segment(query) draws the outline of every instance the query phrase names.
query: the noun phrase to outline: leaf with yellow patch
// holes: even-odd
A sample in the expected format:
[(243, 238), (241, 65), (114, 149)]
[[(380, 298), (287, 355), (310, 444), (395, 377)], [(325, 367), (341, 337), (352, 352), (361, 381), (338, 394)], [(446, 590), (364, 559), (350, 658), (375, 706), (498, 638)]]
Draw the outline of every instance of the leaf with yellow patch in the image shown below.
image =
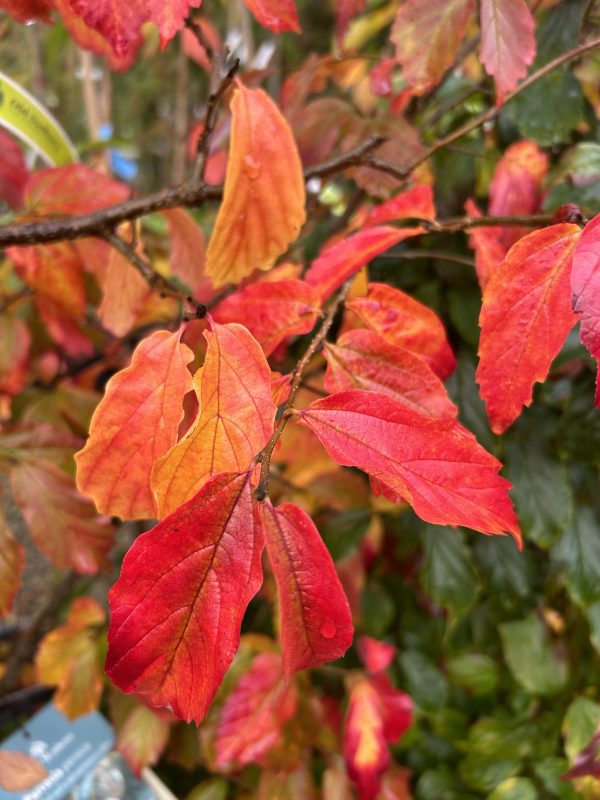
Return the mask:
[(206, 274), (211, 277), (215, 288), (228, 283), (237, 283), (257, 269), (266, 271), (296, 238), (305, 219), (305, 189), (302, 167), (291, 129), (274, 102), (261, 89), (249, 89), (238, 83), (231, 105), (232, 127), (229, 158), (223, 199), (207, 251)]

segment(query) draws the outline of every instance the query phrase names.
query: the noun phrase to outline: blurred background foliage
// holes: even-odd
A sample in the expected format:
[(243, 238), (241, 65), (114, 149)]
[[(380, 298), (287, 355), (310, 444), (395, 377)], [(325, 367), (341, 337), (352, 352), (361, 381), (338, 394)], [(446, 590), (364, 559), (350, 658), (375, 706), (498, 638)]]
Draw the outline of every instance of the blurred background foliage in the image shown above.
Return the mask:
[[(600, 417), (594, 409), (594, 367), (574, 334), (570, 336), (545, 385), (536, 387), (535, 401), (503, 438), (491, 433), (474, 379), (481, 297), (466, 234), (434, 234), (399, 246), (372, 264), (369, 277), (400, 287), (434, 308), (445, 322), (460, 361), (448, 384), (464, 425), (503, 462), (526, 541), (521, 553), (511, 540), (425, 525), (411, 513), (371, 499), (359, 474), (346, 471), (359, 489), (333, 501), (326, 470), (299, 476), (280, 459), (282, 473), (311, 509), (332, 555), (357, 592), (359, 633), (388, 641), (398, 649), (391, 673), (395, 684), (410, 694), (417, 706), (414, 725), (394, 750), (395, 761), (411, 770), (412, 795), (420, 800), (522, 800), (600, 798), (600, 781), (590, 776), (573, 782), (560, 779), (600, 725)], [(139, 61), (125, 74), (110, 73), (100, 60), (81, 53), (61, 25), (22, 27), (3, 18), (0, 25), (2, 69), (37, 95), (59, 119), (89, 161), (102, 162), (109, 147), (120, 151), (138, 167), (131, 185), (145, 191), (179, 180), (186, 174), (190, 133), (202, 116), (208, 83), (207, 70), (185, 55), (181, 37), (161, 53), (158, 40), (149, 31)], [(551, 157), (542, 209), (554, 210), (563, 203), (577, 203), (590, 215), (600, 211), (600, 60), (596, 55), (580, 66), (555, 70), (503, 109), (496, 124), (474, 132), (434, 157), (430, 170), (440, 217), (461, 214), (469, 196), (484, 204), (494, 169), (506, 147), (524, 137), (537, 142)], [(317, 97), (341, 99), (366, 120), (387, 116), (387, 100), (366, 93), (369, 70), (387, 55), (391, 3), (373, 1), (349, 31), (345, 55), (334, 45), (335, 3), (299, 0), (304, 35), (271, 36), (251, 20), (240, 3), (205, 0), (201, 10), (222, 38), (237, 44), (246, 72), (255, 68), (275, 96), (289, 77), (306, 64), (307, 53), (343, 55), (347, 69), (324, 84)], [(241, 775), (214, 777), (196, 758), (206, 734), (178, 725), (157, 770), (176, 794), (199, 800), (257, 796), (260, 769), (249, 766)], [(436, 91), (413, 102), (406, 114), (427, 143), (473, 117), (493, 101), (490, 84), (476, 60), (467, 57)], [(582, 0), (540, 4), (537, 67), (600, 29), (600, 5)], [(356, 187), (342, 176), (329, 184), (304, 246), (314, 255), (329, 233), (333, 217), (344, 213)], [(355, 650), (333, 668), (313, 671), (312, 683), (335, 697), (344, 698), (344, 672), (361, 667)], [(274, 635), (268, 589), (252, 603), (244, 625), (244, 633)], [(301, 135), (304, 143), (322, 134), (323, 120), (313, 119)], [(326, 765), (316, 747), (310, 770), (318, 781)], [(305, 344), (300, 340), (278, 366), (285, 372)], [(310, 797), (289, 787), (264, 797)], [(193, 213), (209, 233), (213, 210)], [(99, 125), (112, 124), (110, 139), (99, 140)], [(333, 117), (330, 125), (342, 127), (342, 119)]]

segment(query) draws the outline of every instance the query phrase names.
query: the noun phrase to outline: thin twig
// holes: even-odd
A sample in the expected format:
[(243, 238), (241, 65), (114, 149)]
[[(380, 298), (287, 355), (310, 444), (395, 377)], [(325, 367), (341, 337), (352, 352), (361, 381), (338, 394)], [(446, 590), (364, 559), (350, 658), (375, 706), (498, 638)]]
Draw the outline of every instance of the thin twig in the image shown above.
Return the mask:
[(160, 291), (161, 295), (175, 298), (192, 306), (196, 317), (201, 318), (206, 317), (207, 310), (205, 305), (196, 301), (176, 284), (158, 273), (142, 258), (132, 246), (115, 233), (107, 230), (102, 237), (117, 250), (136, 268), (151, 287)]
[(30, 287), (26, 287), (11, 295), (0, 297), (0, 314), (6, 311), (13, 305), (21, 301), (22, 300), (33, 296), (34, 292)]
[(422, 249), (424, 250), (408, 250), (392, 251), (382, 254), (381, 258), (395, 258), (411, 260), (416, 259), (427, 259), (429, 258), (443, 260), (454, 263), (461, 264), (472, 267), (476, 266), (474, 260), (467, 257), (452, 253), (448, 251)]
[(270, 462), (273, 452), (294, 409), (294, 401), (303, 380), (305, 370), (308, 364), (324, 342), (330, 330), (338, 310), (344, 302), (352, 284), (352, 280), (345, 283), (328, 307), (326, 315), (304, 354), (294, 369), (292, 376), (289, 395), (277, 424), (268, 442), (256, 457), (255, 462), (261, 464), (261, 469), (259, 482), (254, 495), (258, 501), (264, 501), (268, 495)]
[(232, 82), (240, 66), (240, 61), (236, 58), (232, 63), (228, 65), (229, 49), (225, 46), (214, 55), (209, 87), (209, 94), (204, 121), (204, 126), (197, 145), (197, 155), (191, 181), (191, 186), (203, 186), (204, 178), (209, 151), (210, 140), (216, 124), (219, 101)]
[(600, 36), (585, 43), (579, 45), (563, 53), (531, 74), (511, 92), (506, 95), (502, 106), (490, 108), (475, 117), (467, 123), (446, 136), (439, 139), (423, 152), (410, 166), (410, 172), (441, 149), (495, 118), (500, 112), (503, 107), (541, 78), (558, 67), (580, 56), (589, 51), (600, 47)]
[(212, 46), (207, 39), (201, 26), (192, 17), (188, 17), (185, 22), (186, 27), (192, 31), (201, 47), (205, 50), (208, 60), (212, 61), (214, 57), (214, 52)]

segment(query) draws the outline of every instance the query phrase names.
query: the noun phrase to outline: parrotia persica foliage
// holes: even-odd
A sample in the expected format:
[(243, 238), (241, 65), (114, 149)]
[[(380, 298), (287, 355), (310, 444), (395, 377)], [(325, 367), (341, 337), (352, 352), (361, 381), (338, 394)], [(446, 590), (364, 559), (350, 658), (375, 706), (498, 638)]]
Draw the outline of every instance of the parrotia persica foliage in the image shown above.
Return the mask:
[[(407, 258), (458, 259), (449, 238), (467, 233), (474, 260), (463, 265), (481, 291), (476, 379), (492, 433), (503, 434), (529, 405), (577, 322), (583, 346), (600, 362), (600, 217), (566, 205), (555, 219), (539, 215), (552, 174), (584, 174), (581, 155), (555, 168), (542, 131), (522, 136), (519, 119), (502, 153), (492, 123), (523, 90), (519, 82), (553, 57), (536, 46), (536, 22), (525, 0), (411, 0), (380, 5), (354, 0), (331, 2), (331, 41), (339, 59), (314, 53), (283, 77), (228, 61), (207, 0), (0, 0), (0, 5), (18, 21), (62, 22), (78, 45), (105, 57), (110, 69), (129, 69), (155, 26), (164, 50), (192, 14), (193, 26), (182, 34), (183, 51), (210, 73), (206, 117), (194, 135), (198, 145), (189, 179), (164, 200), (133, 198), (132, 188), (98, 168), (79, 164), (30, 171), (15, 141), (0, 130), (0, 192), (15, 216), (0, 232), (7, 259), (0, 277), (0, 463), (35, 543), (56, 568), (92, 576), (111, 564), (117, 520), (150, 520), (126, 552), (109, 596), (110, 615), (90, 596), (73, 601), (68, 615), (42, 641), (35, 660), (39, 681), (57, 686), (56, 704), (71, 718), (97, 707), (105, 684), (99, 658), (108, 624), (106, 666), (119, 747), (137, 771), (158, 758), (168, 743), (184, 758), (180, 720), (205, 725), (209, 768), (226, 773), (256, 763), (264, 769), (258, 797), (313, 797), (307, 752), (343, 753), (325, 769), (326, 800), (348, 797), (349, 779), (362, 800), (410, 798), (409, 774), (393, 762), (392, 750), (413, 722), (415, 701), (395, 685), (396, 646), (375, 637), (359, 636), (344, 679), (331, 695), (312, 687), (304, 671), (344, 657), (361, 627), (360, 591), (381, 538), (374, 522), (356, 559), (340, 556), (319, 531), (319, 510), (369, 507), (373, 515), (413, 513), (425, 523), (427, 563), (434, 572), (436, 525), (511, 537), (516, 552), (527, 541), (493, 435), (480, 442), (469, 428), (476, 414), (446, 389), (460, 367), (443, 304), (397, 279)], [(447, 219), (442, 151), (457, 138), (467, 150), (485, 123), (480, 155), (493, 162), (478, 193), (488, 196), (488, 215), (460, 188), (468, 217)], [(314, 9), (293, 0), (243, 0), (249, 13), (270, 35), (298, 36)], [(0, 518), (0, 615), (10, 614), (20, 585), (25, 554), (6, 521)], [(460, 104), (440, 97), (459, 65), (464, 81), (494, 84), (495, 100), (464, 125)], [(267, 601), (273, 607), (271, 636), (251, 632), (254, 606)], [(475, 601), (439, 594), (434, 603), (456, 615)], [(360, 53), (374, 41), (387, 49), (378, 62)], [(445, 127), (441, 139), (427, 138), (441, 118)]]

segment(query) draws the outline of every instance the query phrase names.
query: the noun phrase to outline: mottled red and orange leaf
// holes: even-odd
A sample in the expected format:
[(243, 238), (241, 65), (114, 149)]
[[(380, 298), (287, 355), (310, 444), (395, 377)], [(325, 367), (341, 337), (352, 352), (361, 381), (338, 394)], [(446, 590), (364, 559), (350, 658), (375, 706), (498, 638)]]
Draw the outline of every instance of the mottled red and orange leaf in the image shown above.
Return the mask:
[(290, 503), (273, 508), (269, 502), (262, 506), (267, 549), (277, 584), (281, 619), (281, 642), (285, 673), (288, 678), (297, 671), (314, 666), (342, 657), (352, 642), (353, 626), (349, 606), (330, 555), (319, 533), (310, 517), (298, 507)]
[(230, 295), (221, 302), (212, 312), (213, 318), (220, 323), (228, 323), (237, 322), (245, 325), (262, 347), (266, 356), (270, 355), (282, 341), (291, 336), (310, 332), (314, 326), (320, 311), (320, 301), (314, 289), (308, 284), (299, 280), (283, 280), (278, 282), (265, 281), (251, 285)]
[(230, 149), (223, 199), (209, 244), (206, 257), (206, 273), (217, 288), (229, 282), (237, 283), (257, 269), (266, 271), (297, 237), (305, 219), (305, 188), (302, 167), (294, 138), (289, 125), (271, 98), (260, 89), (249, 89), (238, 83), (231, 105), (232, 125)]
[(167, 221), (171, 240), (171, 252), (169, 262), (172, 273), (186, 286), (204, 302), (208, 302), (212, 297), (210, 282), (204, 277), (205, 255), (205, 243), (204, 234), (200, 226), (186, 210), (178, 208), (166, 210), (162, 212)]
[(451, 66), (464, 35), (469, 18), (475, 12), (475, 4), (473, 0), (449, 0), (441, 4), (435, 0), (407, 0), (400, 7), (392, 28), (391, 38), (396, 47), (396, 57), (403, 69), (403, 76), (415, 94), (423, 94), (436, 85)]
[(151, 530), (137, 538), (125, 557), (120, 577), (109, 593), (111, 620), (106, 671), (113, 682), (124, 691), (142, 694), (152, 706), (169, 708), (184, 721), (201, 723), (239, 644), (241, 622), (248, 604), (262, 584), (261, 556), (264, 538), (248, 473), (217, 475), (206, 483), (194, 497)]
[(315, 401), (307, 409), (297, 412), (301, 422), (316, 434), (332, 458), (341, 465), (359, 467), (377, 480), (385, 489), (390, 499), (407, 501), (422, 519), (434, 524), (466, 526), (488, 534), (511, 533), (520, 545), (520, 530), (508, 492), (510, 484), (498, 475), (502, 464), (478, 444), (472, 434), (453, 419), (434, 419), (421, 414), (383, 394), (354, 390), (340, 393)]
[(421, 413), (436, 417), (456, 417), (457, 410), (449, 397), (443, 384), (425, 360), (406, 348), (390, 343), (373, 331), (359, 329), (346, 332), (336, 344), (326, 343), (324, 350), (328, 365), (324, 383), (325, 389), (331, 393), (354, 389), (385, 393)]
[(47, 22), (51, 22), (51, 13), (53, 9), (53, 4), (52, 0), (1, 0), (0, 7), (20, 23), (30, 23), (38, 19)]
[(390, 763), (390, 756), (383, 732), (382, 709), (378, 693), (368, 680), (360, 680), (351, 690), (349, 704), (344, 723), (343, 751), (348, 773), (357, 787), (360, 800), (375, 800), (379, 791), (382, 774)]
[(283, 728), (295, 712), (297, 704), (297, 691), (294, 682), (286, 682), (283, 672), (281, 655), (274, 653), (262, 653), (255, 658), (249, 670), (243, 675), (223, 706), (215, 744), (218, 766), (224, 768), (233, 764), (242, 765), (253, 763), (264, 764), (265, 755), (283, 739)]
[(36, 546), (45, 554), (57, 568), (70, 569), (83, 574), (92, 574), (108, 565), (107, 555), (114, 543), (114, 531), (108, 518), (99, 516), (93, 504), (78, 492), (72, 479), (53, 463), (39, 458), (32, 457), (17, 461), (11, 472), (11, 486), (14, 498), (20, 508)]
[(481, 0), (480, 12), (481, 16), (481, 31), (480, 58), (488, 74), (494, 75), (496, 86), (496, 105), (501, 106), (506, 94), (516, 87), (518, 81), (526, 76), (528, 66), (534, 61), (536, 46), (533, 18), (525, 0)]
[(193, 496), (208, 478), (220, 472), (245, 470), (265, 444), (272, 432), (276, 408), (272, 398), (270, 369), (260, 345), (243, 326), (236, 324), (221, 325), (212, 322), (212, 330), (204, 332), (208, 346), (205, 362), (201, 370), (196, 373), (193, 382), (200, 406), (200, 411), (193, 425), (180, 442), (173, 446), (156, 464), (152, 473), (152, 487), (156, 496), (159, 518), (165, 516)]
[(414, 219), (435, 220), (436, 214), (432, 188), (428, 185), (418, 185), (398, 194), (381, 205), (375, 207), (369, 214), (365, 222), (365, 227), (370, 227), (393, 221), (397, 221), (410, 218)]
[[(480, 288), (484, 290), (491, 276), (503, 261), (506, 253), (506, 247), (502, 240), (502, 231), (494, 226), (476, 226), (469, 231), (469, 243), (475, 254), (475, 268)], [(474, 201), (470, 197), (465, 204), (465, 209), (470, 217), (477, 218), (482, 216), (482, 212)]]
[(0, 618), (4, 618), (11, 612), (16, 594), (21, 584), (21, 577), (24, 567), (24, 549), (14, 537), (3, 515), (0, 512)]
[(381, 283), (370, 283), (366, 297), (358, 297), (348, 303), (347, 307), (357, 314), (363, 323), (391, 343), (408, 349), (425, 359), (437, 376), (442, 380), (448, 377), (454, 369), (456, 361), (447, 339), (443, 324), (432, 310), (398, 289)]
[(29, 215), (44, 216), (72, 215), (90, 213), (105, 207), (125, 201), (129, 196), (131, 191), (129, 187), (83, 164), (73, 164), (67, 166), (43, 169), (32, 174), (25, 189), (25, 206)]
[(122, 337), (132, 329), (150, 291), (148, 283), (126, 257), (114, 248), (110, 248), (103, 273), (99, 280), (102, 287), (103, 295), (102, 300), (97, 309), (98, 317), (105, 328), (117, 337)]
[(109, 381), (105, 394), (92, 419), (88, 441), (83, 449), (76, 456), (78, 486), (83, 493), (92, 497), (102, 512), (128, 519), (154, 517), (156, 513), (154, 499), (150, 486), (150, 477), (153, 463), (176, 442), (179, 425), (183, 417), (183, 397), (192, 388), (192, 379), (187, 367), (194, 356), (189, 348), (180, 342), (182, 330), (173, 333), (158, 331), (145, 338), (135, 350), (130, 366), (120, 372)]
[(103, 687), (103, 677), (99, 655), (99, 627), (105, 623), (105, 613), (96, 601), (89, 597), (80, 597), (75, 600), (65, 625), (53, 630), (44, 637), (36, 654), (35, 663), (38, 680), (42, 683), (58, 687), (53, 699), (54, 704), (70, 719), (92, 712), (98, 707)]
[(577, 225), (562, 223), (532, 233), (519, 240), (509, 251), (504, 261), (493, 274), (485, 288), (480, 318), (481, 334), (479, 348), (479, 363), (476, 376), (492, 428), (497, 433), (503, 433), (520, 414), (523, 406), (531, 405), (534, 382), (543, 382), (567, 335), (576, 322), (570, 303), (570, 277), (574, 250), (581, 233)]
[(364, 266), (390, 248), (407, 238), (423, 233), (424, 229), (420, 227), (396, 228), (389, 226), (374, 226), (363, 230), (326, 248), (313, 263), (305, 275), (305, 281), (313, 287), (322, 302), (354, 275)]
[(300, 33), (301, 31), (294, 0), (244, 0), (245, 4), (263, 27), (267, 28), (275, 33), (291, 32)]
[[(595, 217), (585, 227), (575, 249), (571, 277), (571, 284), (573, 309), (581, 321), (581, 341), (600, 365), (600, 215)], [(597, 378), (595, 406), (600, 407), (600, 378)]]

